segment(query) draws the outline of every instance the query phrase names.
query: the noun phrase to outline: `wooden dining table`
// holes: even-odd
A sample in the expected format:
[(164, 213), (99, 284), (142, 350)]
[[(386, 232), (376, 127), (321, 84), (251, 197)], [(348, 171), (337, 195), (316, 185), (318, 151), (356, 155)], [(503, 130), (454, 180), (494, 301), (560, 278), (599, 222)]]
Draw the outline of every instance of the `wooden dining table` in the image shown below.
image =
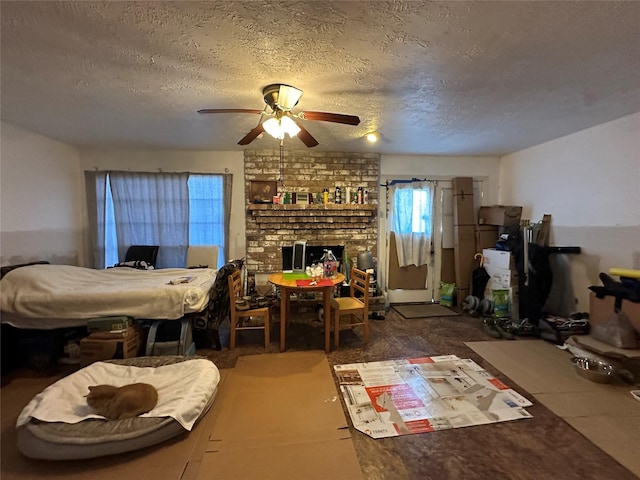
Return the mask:
[(302, 274), (293, 274), (281, 272), (271, 274), (268, 278), (268, 281), (280, 289), (281, 302), (280, 317), (280, 351), (285, 351), (286, 326), (289, 313), (291, 293), (295, 291), (303, 292), (322, 291), (323, 295), (324, 320), (325, 338), (325, 352), (330, 352), (330, 304), (332, 296), (332, 292), (334, 288), (344, 282), (345, 276), (340, 273), (336, 273), (334, 277), (321, 279), (314, 284), (313, 279)]

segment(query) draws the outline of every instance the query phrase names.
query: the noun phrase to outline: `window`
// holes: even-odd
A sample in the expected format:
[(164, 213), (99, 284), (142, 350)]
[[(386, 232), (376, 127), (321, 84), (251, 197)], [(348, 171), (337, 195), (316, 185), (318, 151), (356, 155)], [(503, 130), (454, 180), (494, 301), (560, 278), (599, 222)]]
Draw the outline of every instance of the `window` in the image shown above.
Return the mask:
[(430, 192), (428, 188), (412, 188), (410, 189), (396, 189), (394, 195), (394, 200), (395, 210), (393, 230), (398, 233), (421, 233), (431, 237), (432, 222), (431, 217), (432, 213), (431, 196)]
[[(229, 202), (226, 192), (230, 192), (231, 175), (117, 172), (87, 172), (89, 209), (95, 209), (97, 221), (91, 221), (94, 235), (94, 267), (99, 268), (113, 265), (123, 260), (129, 245), (160, 245), (156, 268), (185, 267), (188, 245), (217, 245), (219, 253), (218, 264), (222, 263), (225, 256), (228, 232)], [(94, 195), (96, 199), (90, 199), (89, 195)]]

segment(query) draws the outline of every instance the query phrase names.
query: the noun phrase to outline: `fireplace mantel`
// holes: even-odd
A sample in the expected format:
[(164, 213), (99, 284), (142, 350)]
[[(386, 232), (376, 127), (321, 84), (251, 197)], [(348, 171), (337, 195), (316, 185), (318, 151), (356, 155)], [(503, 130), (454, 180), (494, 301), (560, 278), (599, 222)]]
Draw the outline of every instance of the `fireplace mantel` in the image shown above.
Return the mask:
[(373, 204), (358, 205), (354, 204), (317, 204), (309, 205), (287, 204), (249, 204), (247, 208), (252, 217), (261, 229), (278, 229), (285, 228), (296, 229), (318, 229), (331, 227), (336, 228), (345, 227), (357, 229), (365, 229), (377, 213), (377, 205)]

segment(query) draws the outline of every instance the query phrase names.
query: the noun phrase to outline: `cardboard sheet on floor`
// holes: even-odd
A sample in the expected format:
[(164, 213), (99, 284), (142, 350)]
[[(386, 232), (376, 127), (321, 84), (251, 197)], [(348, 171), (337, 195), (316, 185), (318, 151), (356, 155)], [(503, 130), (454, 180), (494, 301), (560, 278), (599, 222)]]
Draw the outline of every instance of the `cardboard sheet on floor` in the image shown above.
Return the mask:
[(640, 441), (640, 403), (629, 394), (633, 386), (619, 382), (604, 384), (589, 381), (577, 374), (571, 361), (572, 354), (540, 339), (530, 340), (466, 342), (468, 346), (514, 382), (532, 394), (534, 398), (568, 423), (583, 435), (635, 474), (640, 477), (640, 458), (637, 454), (637, 446)]
[(197, 479), (277, 479), (294, 478), (317, 479), (359, 479), (362, 475), (348, 427), (325, 353), (320, 351), (241, 356), (220, 392), (212, 411), (214, 418), (207, 448), (198, 471)]

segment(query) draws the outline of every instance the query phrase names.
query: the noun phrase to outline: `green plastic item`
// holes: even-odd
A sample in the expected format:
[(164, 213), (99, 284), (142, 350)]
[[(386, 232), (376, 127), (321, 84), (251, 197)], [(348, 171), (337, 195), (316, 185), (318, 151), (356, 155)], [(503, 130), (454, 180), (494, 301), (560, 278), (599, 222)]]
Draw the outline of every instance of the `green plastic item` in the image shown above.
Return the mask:
[(453, 306), (453, 296), (456, 288), (455, 283), (451, 283), (441, 282), (440, 287), (440, 305), (449, 307)]

